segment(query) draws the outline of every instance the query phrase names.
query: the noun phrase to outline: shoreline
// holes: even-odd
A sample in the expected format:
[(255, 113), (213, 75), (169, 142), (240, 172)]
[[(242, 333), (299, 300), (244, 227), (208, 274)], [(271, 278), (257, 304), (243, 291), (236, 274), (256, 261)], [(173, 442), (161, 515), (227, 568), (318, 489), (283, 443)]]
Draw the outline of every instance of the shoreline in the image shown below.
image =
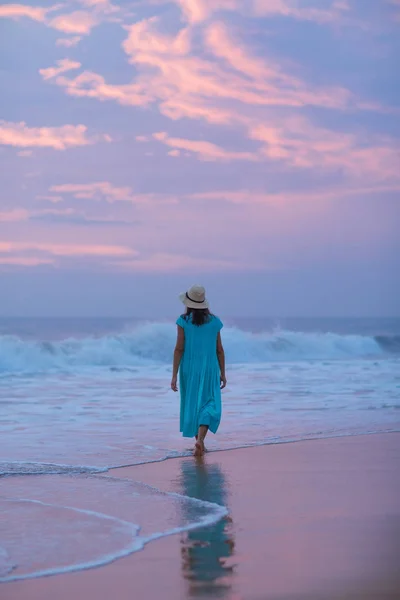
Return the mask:
[[(391, 430), (372, 431), (352, 433), (348, 433), (333, 435), (325, 435), (318, 437), (303, 438), (279, 441), (263, 442), (248, 445), (234, 446), (229, 448), (207, 449), (206, 455), (217, 453), (231, 452), (237, 450), (243, 450), (268, 446), (272, 446), (303, 443), (324, 440), (359, 437), (360, 436), (368, 436), (394, 434), (400, 433), (400, 429), (389, 429)], [(172, 460), (186, 459), (194, 456), (189, 450), (187, 453), (174, 456), (168, 456), (163, 458), (145, 462), (137, 463), (129, 463), (110, 467), (106, 467), (106, 472), (124, 468), (131, 468), (161, 463)], [(37, 463), (40, 464), (52, 464), (50, 463)]]
[[(146, 541), (143, 549), (98, 567), (45, 577), (39, 577), (0, 584), (0, 589), (5, 592), (4, 600), (49, 600), (54, 597), (70, 600), (73, 595), (86, 593), (86, 589), (101, 600), (111, 598), (110, 584), (117, 585), (119, 600), (129, 599), (118, 578), (139, 586), (144, 598), (160, 592), (169, 600), (192, 598), (184, 570), (185, 556), (190, 558), (189, 565), (206, 560), (206, 569), (215, 575), (209, 582), (215, 593), (220, 584), (229, 586), (229, 594), (221, 597), (238, 599), (301, 598), (338, 598), (332, 581), (326, 586), (332, 571), (338, 573), (334, 580), (347, 586), (346, 598), (396, 599), (400, 586), (392, 555), (400, 556), (399, 545), (393, 536), (395, 531), (400, 531), (400, 511), (396, 502), (400, 486), (397, 481), (400, 463), (400, 436), (397, 431), (309, 439), (298, 442), (280, 442), (206, 453), (202, 467), (193, 457), (170, 457), (176, 459), (111, 468), (107, 477), (139, 482), (170, 494), (188, 492), (186, 496), (216, 503), (229, 509), (229, 517), (221, 517), (211, 525), (195, 525), (191, 531), (165, 533)], [(292, 582), (281, 570), (286, 563), (293, 563)], [(270, 595), (262, 596), (262, 580), (269, 580)], [(204, 587), (204, 573), (199, 569), (195, 587)], [(313, 564), (299, 558), (306, 548), (313, 557)], [(328, 568), (319, 558), (330, 546)], [(160, 577), (152, 578), (154, 559), (160, 567)], [(303, 577), (296, 573), (296, 561), (303, 560)], [(364, 590), (353, 588), (352, 575), (356, 578)], [(260, 558), (264, 552), (270, 558), (265, 565)], [(292, 553), (295, 546), (300, 552), (296, 560)], [(168, 592), (172, 583), (179, 592)], [(348, 557), (349, 548), (357, 549)], [(338, 558), (340, 551), (347, 559)], [(206, 537), (214, 530), (211, 540)], [(373, 571), (376, 577), (369, 581)]]
[[(11, 461), (6, 461), (7, 464), (30, 464), (41, 465), (49, 467), (59, 467), (60, 471), (55, 470), (51, 471), (23, 472), (0, 472), (0, 477), (23, 476), (59, 475), (80, 474), (104, 475), (117, 469), (137, 467), (162, 463), (172, 460), (176, 460), (188, 458), (193, 456), (192, 451), (188, 450), (184, 453), (180, 454), (137, 463), (126, 463), (119, 465), (101, 467), (86, 465), (73, 465), (66, 463), (56, 463), (36, 461), (31, 462), (23, 460)], [(266, 441), (245, 445), (234, 446), (226, 448), (207, 449), (206, 455), (261, 447), (303, 443), (316, 441), (366, 436), (383, 435), (400, 433), (400, 428), (375, 431), (370, 431), (329, 435), (321, 434), (321, 436), (277, 441)]]

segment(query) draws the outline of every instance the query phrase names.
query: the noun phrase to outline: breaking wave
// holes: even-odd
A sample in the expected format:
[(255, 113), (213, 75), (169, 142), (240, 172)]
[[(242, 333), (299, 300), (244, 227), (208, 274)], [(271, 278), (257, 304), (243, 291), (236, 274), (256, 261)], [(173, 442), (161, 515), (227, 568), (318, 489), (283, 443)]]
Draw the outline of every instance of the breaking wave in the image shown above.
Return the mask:
[[(175, 340), (175, 325), (166, 323), (148, 323), (137, 327), (126, 333), (81, 339), (71, 338), (56, 342), (42, 341), (27, 341), (15, 336), (0, 336), (0, 372), (32, 372), (52, 370), (71, 369), (99, 366), (112, 368), (137, 367), (154, 364), (170, 364)], [(400, 353), (400, 336), (381, 336), (341, 335), (333, 333), (308, 333), (288, 331), (280, 331), (253, 333), (235, 328), (224, 328), (223, 336), (227, 360), (229, 364), (301, 360), (323, 360), (370, 357), (378, 357), (388, 353)]]

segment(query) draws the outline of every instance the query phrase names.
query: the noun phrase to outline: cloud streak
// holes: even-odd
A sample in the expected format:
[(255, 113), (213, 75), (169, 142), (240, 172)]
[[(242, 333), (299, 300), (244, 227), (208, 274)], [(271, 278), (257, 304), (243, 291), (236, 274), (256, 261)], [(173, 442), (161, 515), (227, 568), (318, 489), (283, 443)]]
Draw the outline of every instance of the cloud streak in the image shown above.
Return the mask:
[(65, 38), (61, 38), (57, 39), (56, 44), (56, 46), (60, 46), (69, 48), (75, 46), (82, 40), (82, 36), (71, 36), (73, 37)]
[(40, 69), (39, 72), (44, 80), (50, 79), (57, 76), (62, 73), (72, 70), (78, 69), (81, 67), (81, 63), (67, 59), (62, 59), (57, 61), (57, 67), (51, 67), (44, 69)]
[(48, 26), (67, 34), (87, 35), (91, 32), (92, 28), (99, 24), (99, 18), (93, 13), (85, 11), (73, 11), (75, 12), (62, 14), (55, 17), (48, 22)]
[(56, 9), (56, 6), (46, 8), (44, 7), (35, 7), (27, 5), (12, 3), (8, 4), (3, 4), (0, 8), (0, 18), (10, 18), (16, 20), (22, 18), (29, 18), (35, 21), (41, 22), (45, 22), (48, 13)]
[(0, 265), (18, 267), (35, 267), (43, 265), (55, 265), (55, 259), (24, 256), (2, 256), (0, 253)]
[(321, 3), (316, 0), (312, 3), (301, 0), (174, 0), (180, 8), (183, 18), (192, 25), (198, 25), (211, 19), (214, 15), (225, 11), (234, 12), (257, 17), (273, 17), (277, 16), (303, 20), (314, 21), (318, 23), (329, 23), (340, 21), (350, 8), (347, 0), (331, 0), (327, 8), (321, 8)]
[(354, 197), (364, 197), (370, 195), (377, 195), (388, 194), (400, 191), (400, 180), (398, 183), (388, 184), (376, 184), (372, 186), (354, 185), (336, 185), (319, 189), (300, 191), (292, 191), (266, 192), (262, 190), (238, 189), (240, 190), (219, 190), (193, 193), (186, 196), (187, 200), (200, 200), (214, 202), (219, 201), (246, 206), (253, 205), (276, 205), (274, 206), (295, 205), (300, 206), (306, 203), (310, 203), (315, 206), (326, 201), (334, 200), (341, 201), (342, 199)]
[(192, 54), (191, 29), (184, 27), (175, 36), (159, 32), (160, 20), (155, 18), (145, 19), (127, 27), (128, 35), (122, 45), (131, 63), (139, 72), (132, 82), (127, 84), (109, 84), (102, 75), (91, 71), (85, 71), (74, 78), (60, 76), (53, 78), (55, 84), (64, 88), (68, 95), (79, 97), (91, 97), (102, 101), (111, 100), (123, 105), (138, 106), (149, 106), (156, 103), (161, 113), (174, 120), (183, 118), (200, 119), (216, 124), (240, 124), (248, 120), (254, 108), (322, 106), (326, 108), (345, 109), (354, 104), (351, 92), (341, 87), (320, 88), (307, 85), (298, 78), (284, 72), (280, 66), (272, 61), (255, 57), (238, 38), (234, 39), (225, 24), (218, 22), (211, 23), (204, 31), (203, 38), (204, 48), (209, 57)]
[(110, 266), (115, 266), (122, 270), (137, 272), (171, 273), (178, 272), (222, 272), (233, 271), (231, 272), (254, 270), (260, 270), (261, 266), (256, 263), (241, 261), (206, 258), (189, 256), (188, 254), (162, 253), (156, 253), (146, 257), (139, 256), (133, 260), (123, 261), (110, 261)]
[(219, 161), (223, 162), (238, 161), (257, 161), (258, 158), (256, 154), (249, 152), (228, 151), (215, 144), (206, 141), (198, 140), (193, 140), (169, 137), (165, 132), (159, 132), (153, 134), (154, 139), (174, 149), (170, 155), (175, 156), (179, 156), (176, 151), (183, 150), (198, 157), (201, 161)]
[(137, 254), (134, 250), (126, 246), (110, 245), (102, 245), (96, 244), (92, 245), (80, 244), (61, 244), (51, 243), (29, 242), (0, 242), (0, 253), (24, 252), (37, 251), (49, 254), (58, 257), (126, 257), (133, 256)]
[[(57, 45), (63, 45), (68, 47), (77, 44), (80, 40), (82, 36), (89, 35), (94, 27), (98, 25), (103, 21), (111, 21), (116, 20), (115, 14), (120, 12), (120, 8), (107, 0), (76, 0), (76, 3), (80, 3), (86, 10), (76, 10), (64, 12), (67, 5), (62, 3), (53, 5), (49, 7), (35, 7), (23, 4), (6, 4), (0, 7), (0, 18), (8, 18), (16, 20), (23, 18), (28, 18), (34, 21), (42, 23), (47, 26), (61, 32), (80, 37), (75, 37), (57, 40)], [(50, 13), (60, 13), (55, 16), (50, 17)], [(73, 1), (68, 4), (73, 6)]]
[(61, 225), (104, 226), (130, 226), (137, 225), (139, 222), (126, 219), (118, 219), (111, 216), (90, 216), (73, 208), (52, 209), (30, 210), (23, 208), (16, 208), (6, 211), (0, 211), (0, 223), (8, 223), (32, 221), (53, 223)]
[(79, 146), (85, 146), (93, 143), (99, 139), (108, 139), (104, 136), (97, 138), (87, 138), (87, 127), (84, 125), (65, 125), (58, 127), (30, 127), (24, 122), (15, 123), (13, 122), (0, 121), (0, 144), (10, 146), (31, 148), (29, 147), (50, 148), (57, 150), (65, 150), (68, 148)]
[(111, 183), (106, 181), (99, 181), (101, 182), (96, 182), (80, 184), (65, 184), (55, 185), (50, 188), (50, 192), (53, 192), (57, 194), (66, 194), (71, 195), (77, 199), (88, 199), (101, 201), (102, 200), (111, 203), (118, 202), (141, 203), (146, 201), (144, 197), (139, 195), (135, 195), (129, 186), (121, 187), (115, 186)]
[(321, 3), (317, 1), (310, 3), (304, 1), (282, 0), (253, 0), (253, 10), (256, 16), (270, 17), (276, 15), (293, 18), (299, 20), (314, 21), (319, 24), (324, 23), (330, 23), (340, 21), (350, 9), (349, 4), (347, 0), (331, 0), (329, 9), (321, 8)]
[(317, 127), (304, 117), (294, 116), (283, 119), (277, 119), (274, 125), (259, 124), (249, 129), (248, 137), (263, 143), (262, 152), (266, 158), (276, 161), (282, 161), (301, 169), (321, 168), (328, 171), (338, 170), (356, 177), (378, 180), (389, 178), (398, 179), (398, 147), (393, 139), (370, 136), (366, 139), (360, 139), (354, 134), (332, 131), (322, 127)]

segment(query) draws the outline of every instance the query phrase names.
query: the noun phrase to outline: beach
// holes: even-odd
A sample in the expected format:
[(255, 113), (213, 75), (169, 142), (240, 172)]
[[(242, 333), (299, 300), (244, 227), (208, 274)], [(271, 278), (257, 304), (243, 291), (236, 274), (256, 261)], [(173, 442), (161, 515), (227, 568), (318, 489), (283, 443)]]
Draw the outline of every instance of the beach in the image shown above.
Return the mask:
[[(187, 457), (109, 470), (103, 477), (135, 482), (175, 495), (186, 496), (226, 507), (227, 514), (215, 515), (211, 524), (148, 541), (142, 549), (103, 566), (57, 575), (3, 583), (0, 588), (2, 600), (40, 600), (82, 598), (96, 598), (100, 600), (162, 597), (167, 600), (183, 600), (187, 598), (225, 598), (229, 600), (251, 600), (300, 599), (337, 600), (347, 598), (379, 600), (400, 598), (400, 576), (398, 568), (400, 553), (400, 510), (399, 501), (400, 433), (387, 433), (305, 441), (207, 453), (202, 461)], [(84, 506), (86, 489), (83, 484), (75, 496), (75, 506)], [(7, 479), (9, 494), (16, 490), (22, 477), (17, 476)], [(42, 479), (71, 477), (62, 475), (28, 477)], [(62, 501), (62, 486), (57, 486), (58, 502)], [(174, 521), (174, 509), (167, 515), (167, 519)]]
[(0, 6), (2, 33), (0, 146), (2, 194), (0, 198), (0, 524), (0, 600), (400, 600), (400, 255), (399, 86), (398, 82), (400, 0), (73, 0), (64, 2), (4, 0)]

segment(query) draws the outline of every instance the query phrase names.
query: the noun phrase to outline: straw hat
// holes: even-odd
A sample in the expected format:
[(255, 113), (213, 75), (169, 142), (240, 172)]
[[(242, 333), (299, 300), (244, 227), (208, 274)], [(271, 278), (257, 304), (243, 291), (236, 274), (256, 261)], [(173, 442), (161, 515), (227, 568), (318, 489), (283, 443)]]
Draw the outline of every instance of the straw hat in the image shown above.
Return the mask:
[(188, 308), (199, 309), (204, 309), (209, 307), (209, 304), (205, 296), (205, 287), (198, 285), (194, 285), (186, 292), (184, 292), (179, 295), (179, 298), (183, 304), (185, 304)]

